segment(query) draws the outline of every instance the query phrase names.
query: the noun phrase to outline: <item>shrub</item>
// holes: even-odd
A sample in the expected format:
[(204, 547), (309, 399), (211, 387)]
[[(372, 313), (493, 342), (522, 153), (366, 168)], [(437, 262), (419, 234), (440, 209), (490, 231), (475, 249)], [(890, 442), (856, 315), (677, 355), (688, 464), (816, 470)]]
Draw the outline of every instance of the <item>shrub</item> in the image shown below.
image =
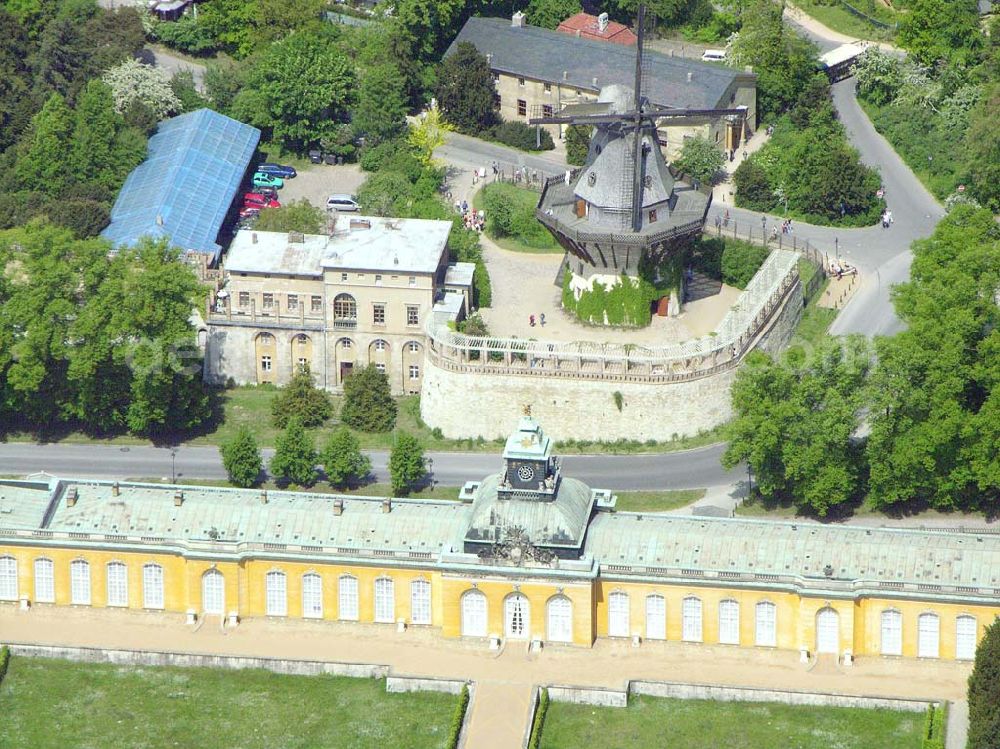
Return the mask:
[(7, 645), (0, 647), (0, 682), (1, 684), (8, 670), (10, 656), (10, 651)]
[(406, 433), (400, 433), (391, 452), (388, 465), (393, 493), (404, 496), (419, 482), (426, 476), (426, 465), (423, 445), (413, 436)]
[(577, 166), (581, 166), (585, 164), (589, 149), (592, 128), (586, 126), (576, 125), (572, 125), (567, 128), (565, 139), (567, 161), (570, 165)]
[(724, 283), (742, 289), (746, 286), (767, 259), (769, 252), (767, 248), (740, 241), (726, 240), (721, 260), (721, 276)]
[(536, 706), (529, 743), (529, 749), (539, 749), (545, 719), (549, 705), (549, 696), (546, 688), (541, 688), (539, 694), (539, 698)]
[(309, 368), (307, 364), (302, 370), (295, 374), (290, 382), (272, 399), (271, 408), (273, 423), (280, 428), (284, 428), (292, 418), (296, 418), (303, 426), (310, 427), (319, 426), (332, 416), (332, 406), (328, 393), (316, 387)]
[(470, 697), (468, 685), (464, 684), (460, 693), (459, 699), (454, 711), (449, 729), (449, 737), (447, 743), (448, 749), (457, 749)]
[(343, 423), (365, 432), (388, 432), (394, 427), (397, 414), (397, 406), (392, 397), (387, 376), (373, 365), (357, 368), (344, 382), (344, 400), (341, 411), (340, 418)]
[(986, 628), (984, 636), (977, 647), (973, 671), (969, 679), (968, 696), (969, 714), (968, 749), (997, 749), (1000, 745), (1000, 619), (996, 619)]
[(552, 137), (546, 129), (538, 128), (537, 142), (541, 145), (536, 145), (536, 127), (517, 121), (512, 121), (499, 124), (489, 129), (486, 133), (489, 137), (503, 144), (526, 151), (552, 150), (555, 146)]
[(221, 447), (221, 451), (224, 467), (227, 472), (230, 483), (240, 487), (248, 488), (254, 486), (258, 481), (264, 465), (259, 447), (253, 434), (246, 425), (240, 427), (233, 439), (224, 443)]
[(315, 469), (317, 458), (313, 439), (305, 431), (301, 423), (294, 418), (289, 421), (286, 430), (277, 438), (275, 453), (270, 462), (271, 473), (277, 480), (304, 486), (311, 485), (315, 479)]
[(945, 749), (946, 727), (946, 716), (947, 710), (946, 703), (938, 705), (929, 705), (926, 713), (922, 735), (921, 749)]

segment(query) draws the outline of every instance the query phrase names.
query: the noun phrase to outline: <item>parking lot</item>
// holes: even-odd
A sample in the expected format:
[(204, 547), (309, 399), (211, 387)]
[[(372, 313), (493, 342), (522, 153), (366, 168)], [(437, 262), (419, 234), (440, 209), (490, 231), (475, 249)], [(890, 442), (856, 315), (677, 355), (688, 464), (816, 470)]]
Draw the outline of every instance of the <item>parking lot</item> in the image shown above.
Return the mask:
[(285, 185), (279, 192), (279, 199), (284, 205), (303, 198), (319, 207), (325, 207), (328, 196), (334, 193), (356, 193), (358, 188), (365, 180), (367, 175), (363, 173), (357, 164), (337, 165), (318, 164), (298, 169), (298, 175), (292, 179), (285, 180)]

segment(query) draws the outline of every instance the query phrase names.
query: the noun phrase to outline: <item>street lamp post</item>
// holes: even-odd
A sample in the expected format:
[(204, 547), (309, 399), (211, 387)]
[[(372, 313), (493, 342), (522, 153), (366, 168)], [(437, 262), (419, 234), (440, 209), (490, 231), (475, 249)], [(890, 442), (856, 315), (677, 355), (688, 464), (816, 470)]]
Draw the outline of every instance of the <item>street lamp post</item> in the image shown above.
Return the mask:
[(171, 482), (172, 484), (176, 482), (175, 464), (177, 449), (172, 447), (170, 451), (171, 457)]
[(747, 498), (749, 499), (752, 494), (752, 477), (751, 466), (748, 460), (747, 465), (748, 481)]
[(435, 483), (433, 471), (433, 458), (429, 456), (426, 460), (427, 467), (427, 471), (430, 481), (430, 486), (433, 490), (434, 483)]

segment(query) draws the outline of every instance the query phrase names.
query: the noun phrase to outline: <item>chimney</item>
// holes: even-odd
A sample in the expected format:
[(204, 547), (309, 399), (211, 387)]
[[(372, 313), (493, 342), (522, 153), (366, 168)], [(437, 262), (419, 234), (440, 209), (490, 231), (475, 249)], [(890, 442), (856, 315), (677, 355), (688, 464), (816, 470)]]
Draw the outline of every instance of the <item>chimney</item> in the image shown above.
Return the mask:
[(162, 214), (157, 214), (156, 219), (156, 225), (162, 227), (164, 224), (164, 220)]
[(256, 232), (252, 232), (252, 244), (257, 244), (258, 242), (258, 236)]
[(360, 230), (366, 230), (371, 228), (371, 221), (368, 219), (354, 218), (350, 219), (349, 228), (351, 231)]
[(267, 492), (266, 490), (262, 490), (260, 496), (261, 505), (262, 504), (267, 504), (268, 502), (268, 497)]
[(600, 31), (603, 32), (607, 30), (609, 20), (608, 13), (604, 12), (598, 16), (598, 26)]
[(184, 500), (184, 496), (183, 491), (177, 490), (174, 494), (174, 505), (178, 507), (182, 506)]
[(692, 82), (693, 78), (693, 73), (689, 71), (687, 74), (687, 82)]
[(69, 488), (67, 492), (67, 496), (66, 501), (67, 507), (72, 507), (76, 504), (78, 497), (78, 490), (75, 486)]
[(382, 513), (386, 514), (391, 512), (392, 503), (391, 498), (384, 498), (382, 501)]
[(568, 71), (564, 70), (562, 76), (563, 80), (566, 81), (568, 80)]
[(525, 23), (525, 15), (522, 11), (518, 11), (513, 14), (512, 19), (511, 26), (515, 28), (520, 28), (524, 27)]
[(297, 243), (301, 244), (304, 243), (304, 233), (300, 232), (293, 231), (288, 233), (288, 243)]
[(598, 86), (598, 76), (597, 78), (596, 76), (592, 78), (592, 85), (596, 87)]
[(120, 495), (120, 488), (119, 484), (116, 480), (112, 485), (112, 496), (117, 497)]
[(335, 516), (342, 516), (344, 508), (343, 498), (335, 498), (333, 504), (333, 511)]
[(486, 53), (486, 58), (489, 65), (492, 66), (493, 55), (490, 51), (490, 53)]
[(575, 32), (575, 36), (578, 38), (581, 38), (582, 34), (582, 30), (578, 28)]

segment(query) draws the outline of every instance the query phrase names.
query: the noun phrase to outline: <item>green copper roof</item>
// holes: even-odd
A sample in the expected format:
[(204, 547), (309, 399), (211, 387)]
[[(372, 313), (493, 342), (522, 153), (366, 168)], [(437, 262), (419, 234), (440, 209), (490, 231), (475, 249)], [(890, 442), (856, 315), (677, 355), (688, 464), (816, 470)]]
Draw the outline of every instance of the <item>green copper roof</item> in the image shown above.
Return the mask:
[(524, 416), (520, 420), (517, 430), (508, 437), (503, 454), (503, 459), (519, 459), (542, 460), (548, 458), (551, 453), (551, 440), (543, 431), (535, 419), (530, 416)]

